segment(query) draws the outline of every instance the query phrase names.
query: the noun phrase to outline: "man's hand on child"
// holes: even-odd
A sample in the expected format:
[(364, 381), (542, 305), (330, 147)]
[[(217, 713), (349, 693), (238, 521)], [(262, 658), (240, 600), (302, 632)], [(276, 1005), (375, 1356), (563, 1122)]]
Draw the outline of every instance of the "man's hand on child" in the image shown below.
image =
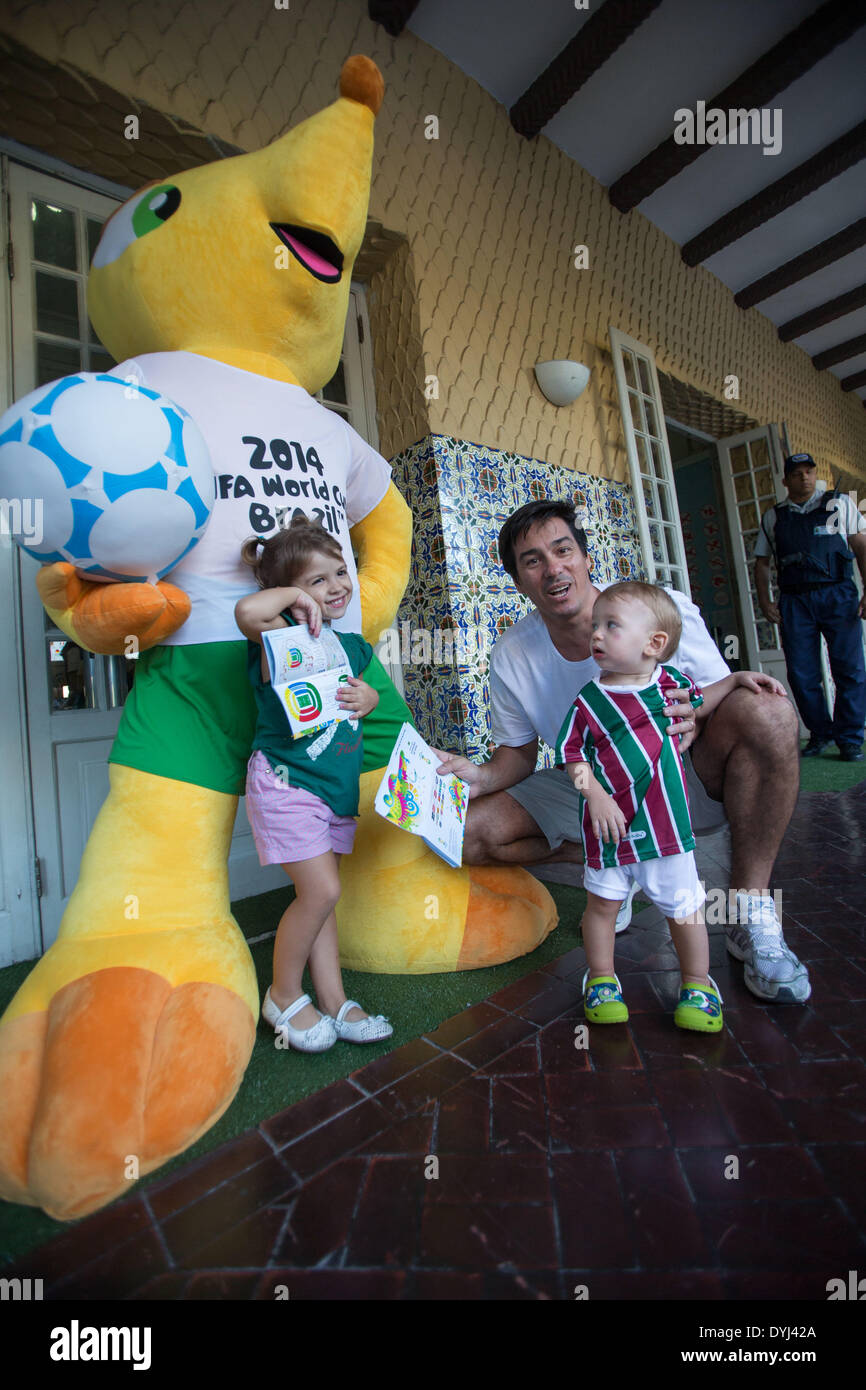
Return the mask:
[(776, 679), (761, 671), (742, 671), (737, 674), (737, 685), (759, 692), (764, 689), (771, 693), (787, 698), (787, 693), (783, 685)]
[(665, 732), (675, 738), (680, 734), (680, 752), (684, 753), (688, 746), (694, 743), (695, 739), (698, 735), (698, 721), (686, 691), (682, 691), (676, 696), (671, 696), (664, 711), (671, 721)]
[(360, 718), (370, 713), (379, 703), (379, 693), (359, 677), (352, 676), (347, 678), (345, 682), (340, 685), (336, 693), (336, 698), (341, 707), (350, 711), (353, 717)]
[(681, 753), (686, 751), (694, 741), (697, 736), (697, 722), (696, 713), (690, 702), (687, 692), (682, 692), (678, 697), (672, 698), (666, 702), (666, 713), (671, 721), (667, 728), (666, 733), (670, 736), (675, 737), (679, 736), (679, 748)]
[(593, 830), (597, 840), (608, 842), (612, 840), (618, 844), (627, 832), (627, 824), (624, 814), (613, 797), (603, 791), (598, 791), (586, 797)]

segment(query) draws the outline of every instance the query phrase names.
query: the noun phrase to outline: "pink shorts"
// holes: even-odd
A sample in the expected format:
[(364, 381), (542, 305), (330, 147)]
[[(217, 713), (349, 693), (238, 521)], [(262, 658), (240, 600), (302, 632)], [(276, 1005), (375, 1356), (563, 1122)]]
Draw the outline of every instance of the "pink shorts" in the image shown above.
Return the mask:
[(298, 862), (332, 851), (338, 854), (349, 854), (352, 849), (356, 827), (354, 817), (336, 815), (320, 798), (301, 788), (287, 785), (279, 778), (262, 752), (257, 750), (249, 760), (246, 785), (246, 809), (261, 865)]

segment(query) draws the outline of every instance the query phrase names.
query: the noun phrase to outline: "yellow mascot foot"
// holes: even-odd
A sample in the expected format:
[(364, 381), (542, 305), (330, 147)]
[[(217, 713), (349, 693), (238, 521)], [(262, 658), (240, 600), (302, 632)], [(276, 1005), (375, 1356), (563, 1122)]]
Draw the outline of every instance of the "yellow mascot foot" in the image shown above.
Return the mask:
[(360, 816), (353, 853), (340, 861), (341, 896), (337, 911), (342, 966), (368, 972), (399, 974), (432, 973), (481, 968), (511, 960), (534, 950), (557, 925), (558, 915), (554, 901), (543, 884), (521, 868), (451, 868), (416, 836), (396, 829), (373, 810), (375, 794), (384, 772), (377, 770), (361, 777)]
[(474, 867), (469, 870), (470, 888), (464, 932), (457, 969), (472, 969), (514, 959), (535, 949), (554, 930), (558, 920), (557, 909), (549, 892), (541, 882), (522, 868)]
[(0, 1150), (0, 1197), (41, 1207), (59, 1221), (81, 1217), (129, 1191), (135, 1181), (190, 1145), (220, 1117), (238, 1089), (253, 1045), (255, 1024), (245, 1001), (223, 986), (198, 982), (172, 988), (165, 979), (148, 970), (120, 967), (92, 973), (63, 987), (45, 1012), (23, 1014), (0, 1026), (0, 1089), (4, 1095)]
[(40, 1207), (61, 1221), (79, 1217), (130, 1191), (132, 1183), (190, 1145), (220, 1117), (236, 1094), (253, 1048), (259, 1003), (254, 967), (245, 940), (230, 913), (226, 862), (237, 798), (111, 764), (111, 788), (88, 841), (77, 886), (64, 915), (58, 939), (34, 967), (0, 1021), (0, 1197)]

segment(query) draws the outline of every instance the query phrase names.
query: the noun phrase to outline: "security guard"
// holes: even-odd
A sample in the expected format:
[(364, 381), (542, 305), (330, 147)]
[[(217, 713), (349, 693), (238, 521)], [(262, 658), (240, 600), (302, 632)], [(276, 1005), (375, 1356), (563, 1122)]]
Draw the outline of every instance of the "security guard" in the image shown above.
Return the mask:
[[(861, 761), (866, 713), (866, 687), (861, 622), (866, 616), (866, 597), (860, 600), (852, 577), (855, 558), (866, 585), (866, 521), (849, 496), (817, 489), (816, 463), (809, 454), (800, 453), (785, 458), (784, 481), (789, 497), (764, 513), (754, 550), (756, 584), (760, 606), (768, 621), (779, 624), (790, 687), (802, 719), (811, 734), (802, 756), (818, 756), (831, 741), (836, 741), (842, 761)], [(826, 639), (836, 695), (832, 718), (828, 711), (822, 683), (820, 636)], [(775, 559), (779, 596), (777, 605), (771, 601), (769, 584), (770, 552)]]

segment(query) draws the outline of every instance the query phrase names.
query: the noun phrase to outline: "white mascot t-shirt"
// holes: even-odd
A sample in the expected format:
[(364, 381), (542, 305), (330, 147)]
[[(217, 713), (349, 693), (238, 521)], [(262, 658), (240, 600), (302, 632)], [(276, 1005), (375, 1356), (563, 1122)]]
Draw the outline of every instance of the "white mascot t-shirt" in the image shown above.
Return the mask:
[(216, 477), (216, 502), (203, 538), (164, 579), (187, 592), (192, 602), (191, 615), (178, 631), (163, 640), (167, 646), (241, 639), (234, 617), (235, 602), (256, 589), (252, 572), (240, 559), (240, 545), (252, 535), (265, 540), (300, 511), (323, 525), (340, 543), (355, 590), (348, 609), (334, 627), (345, 632), (362, 632), (358, 579), (348, 531), (378, 505), (390, 486), (390, 465), (337, 414), (323, 406), (299, 386), (283, 383), (192, 353), (183, 351), (142, 355), (117, 366), (111, 373), (161, 392), (189, 413), (206, 439)]

